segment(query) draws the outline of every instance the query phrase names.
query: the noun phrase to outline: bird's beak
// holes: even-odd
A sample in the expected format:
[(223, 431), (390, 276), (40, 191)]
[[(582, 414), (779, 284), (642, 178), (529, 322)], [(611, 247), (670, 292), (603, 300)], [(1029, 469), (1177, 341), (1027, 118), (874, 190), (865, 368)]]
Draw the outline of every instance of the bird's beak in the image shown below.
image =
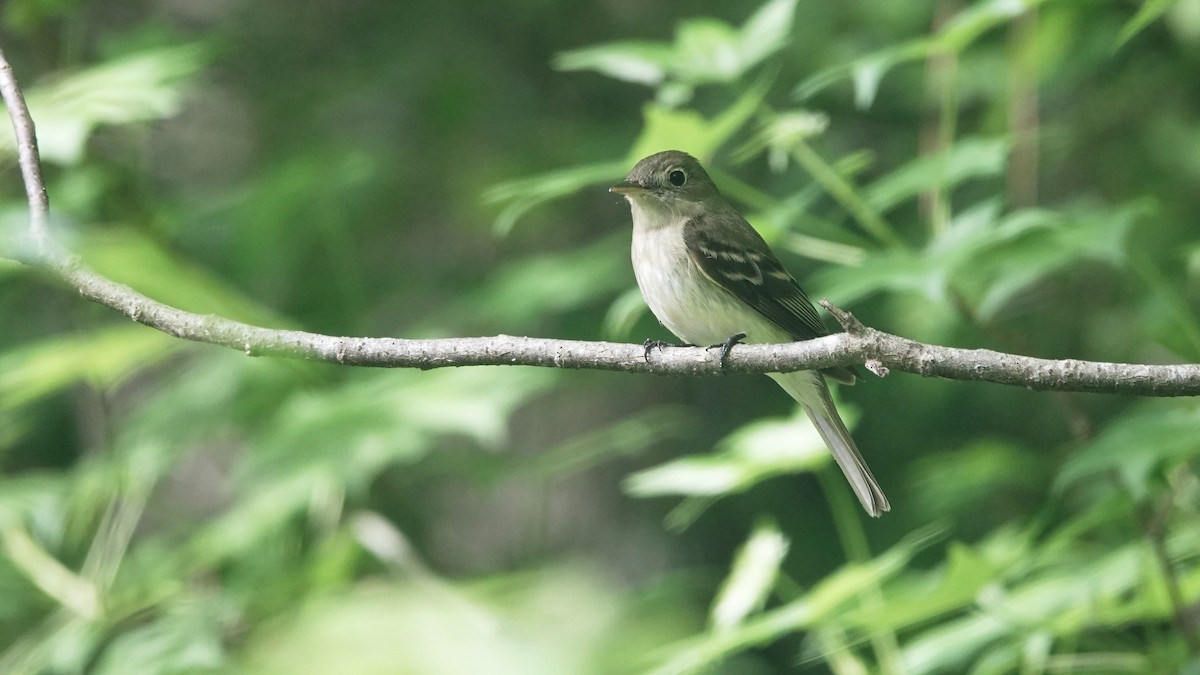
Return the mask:
[(641, 193), (647, 191), (647, 189), (640, 185), (630, 181), (626, 180), (618, 183), (610, 187), (609, 191), (615, 193), (627, 196), (633, 196)]

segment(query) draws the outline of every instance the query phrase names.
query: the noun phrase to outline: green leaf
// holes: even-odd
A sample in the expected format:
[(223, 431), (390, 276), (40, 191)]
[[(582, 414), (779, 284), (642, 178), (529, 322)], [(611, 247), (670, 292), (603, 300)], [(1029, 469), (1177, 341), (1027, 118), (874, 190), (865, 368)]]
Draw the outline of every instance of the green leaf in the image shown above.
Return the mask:
[(704, 159), (711, 158), (715, 146), (707, 140), (712, 124), (699, 113), (692, 110), (669, 108), (655, 104), (649, 104), (643, 108), (643, 122), (642, 131), (628, 155), (625, 164), (629, 168), (641, 158), (657, 152), (669, 149), (676, 149), (684, 151)]
[(751, 87), (721, 114), (709, 120), (695, 111), (677, 109), (653, 103), (645, 106), (643, 130), (625, 161), (589, 164), (551, 172), (537, 176), (510, 181), (493, 186), (484, 193), (484, 202), (502, 207), (494, 225), (495, 232), (501, 236), (506, 235), (526, 213), (537, 206), (594, 185), (607, 187), (616, 182), (642, 157), (667, 149), (680, 149), (707, 159), (749, 120), (756, 111), (766, 90), (766, 82)]
[[(1053, 272), (1085, 259), (1120, 265), (1124, 261), (1126, 236), (1147, 205), (1139, 202), (1116, 209), (1061, 212), (1028, 209), (1001, 217), (1001, 202), (990, 199), (960, 211), (949, 228), (938, 233), (919, 256), (905, 253), (872, 256), (859, 267), (834, 269), (821, 275), (841, 302), (849, 304), (851, 300), (882, 290), (916, 291), (939, 303), (944, 303), (950, 288), (966, 295), (982, 319), (992, 317), (1020, 292)], [(897, 185), (882, 192), (892, 196), (908, 190)]]
[(658, 85), (664, 81), (675, 57), (675, 50), (667, 44), (659, 42), (616, 42), (562, 52), (554, 56), (553, 64), (556, 69), (564, 71), (591, 70), (619, 80), (649, 85)]
[(798, 406), (792, 418), (753, 422), (742, 427), (718, 443), (715, 452), (709, 455), (684, 457), (632, 475), (626, 480), (625, 487), (630, 494), (641, 497), (675, 495), (711, 497), (743, 491), (768, 478), (778, 475), (815, 470), (831, 460), (821, 437)]
[(96, 675), (118, 675), (135, 672), (148, 674), (189, 673), (214, 672), (229, 665), (223, 641), (224, 631), (235, 629), (231, 617), (221, 615), (229, 613), (215, 599), (201, 598), (166, 606), (166, 616), (156, 616), (147, 623), (142, 623), (116, 636), (104, 649), (97, 663), (88, 670)]
[[(76, 164), (82, 159), (88, 138), (97, 126), (161, 119), (178, 113), (185, 84), (201, 67), (208, 58), (198, 45), (183, 45), (134, 53), (33, 88), (26, 95), (28, 106), (37, 126), (38, 144), (42, 160), (64, 164)], [(0, 156), (14, 154), (16, 148), (11, 126), (5, 124), (0, 132)]]
[(797, 99), (804, 100), (847, 78), (851, 78), (855, 85), (855, 103), (860, 108), (867, 108), (872, 104), (883, 77), (892, 69), (900, 65), (923, 60), (928, 57), (932, 49), (932, 42), (927, 38), (922, 38), (894, 47), (890, 47), (860, 58), (847, 64), (841, 63), (817, 72), (805, 79), (793, 90), (793, 94)]
[[(531, 330), (548, 315), (576, 310), (592, 304), (600, 305), (615, 293), (626, 290), (632, 278), (628, 255), (628, 230), (622, 230), (589, 246), (576, 248), (562, 253), (551, 253), (518, 259), (494, 272), (486, 284), (455, 303), (451, 315), (468, 317), (491, 330)], [(628, 209), (616, 209), (613, 220), (629, 218)]]
[(659, 101), (665, 105), (677, 105), (689, 99), (692, 88), (701, 84), (734, 82), (786, 44), (791, 31), (797, 0), (770, 0), (755, 12), (739, 30), (725, 22), (707, 17), (687, 19), (678, 25), (673, 43), (657, 42), (615, 42), (559, 53), (554, 60), (554, 67), (564, 71), (591, 70), (619, 80), (661, 87)]
[(67, 567), (50, 553), (17, 521), (5, 518), (0, 524), (0, 538), (5, 556), (32, 583), (62, 608), (82, 619), (91, 621), (99, 618), (101, 611), (101, 592), (93, 582)]
[(688, 20), (680, 24), (676, 32), (674, 60), (676, 64), (673, 74), (685, 83), (698, 84), (710, 82), (728, 82), (737, 78), (745, 69), (739, 57), (737, 32), (727, 23), (715, 19), (700, 18)]
[(1151, 481), (1164, 462), (1171, 462), (1200, 454), (1200, 439), (1195, 432), (1200, 426), (1200, 406), (1191, 401), (1152, 401), (1136, 406), (1105, 427), (1095, 439), (1073, 454), (1056, 477), (1055, 486), (1061, 490), (1082, 479), (1100, 474), (1113, 473), (1121, 478), (1125, 486), (1139, 499), (1148, 493)]
[(878, 180), (866, 189), (867, 201), (879, 211), (886, 211), (925, 191), (939, 186), (947, 189), (976, 178), (1001, 176), (1005, 168), (1010, 147), (1008, 140), (1003, 138), (976, 138), (959, 139), (944, 155), (922, 155)]
[(484, 192), (484, 203), (501, 206), (501, 210), (494, 223), (493, 230), (499, 236), (506, 236), (522, 216), (539, 205), (576, 192), (588, 186), (602, 185), (606, 188), (617, 181), (631, 167), (624, 161), (590, 164), (553, 171), (537, 176), (509, 181), (493, 186)]
[(1045, 487), (1045, 483), (1031, 478), (1038, 476), (1049, 476), (1049, 465), (1043, 456), (1022, 449), (1001, 439), (978, 438), (944, 452), (934, 451), (926, 453), (914, 463), (910, 470), (915, 491), (914, 509), (931, 517), (944, 517), (948, 514), (964, 513), (984, 509), (1000, 500), (1014, 500), (1026, 493)]
[(988, 0), (969, 5), (943, 23), (938, 33), (931, 38), (921, 37), (895, 46), (891, 46), (859, 58), (848, 64), (841, 63), (816, 73), (797, 85), (793, 94), (800, 99), (805, 99), (848, 77), (854, 81), (856, 106), (867, 109), (873, 102), (880, 83), (886, 74), (899, 65), (921, 61), (936, 53), (960, 54), (987, 32), (1004, 24), (1040, 3), (1044, 0)]
[(183, 347), (185, 343), (157, 331), (131, 323), (41, 340), (8, 351), (0, 355), (0, 416), (8, 416), (22, 407), (81, 383), (104, 388), (115, 385), (142, 369), (153, 365), (166, 356)]
[(861, 110), (868, 109), (876, 97), (882, 79), (890, 69), (900, 61), (895, 54), (889, 53), (870, 58), (861, 60), (853, 64), (851, 68), (851, 74), (854, 90), (854, 99), (856, 107)]
[[(1097, 621), (1099, 613), (1128, 602), (1129, 595), (1149, 592), (1146, 575), (1152, 563), (1138, 544), (1112, 549), (1053, 552), (1043, 560), (1044, 566), (1032, 569), (1026, 577), (1004, 584), (998, 583), (988, 587), (978, 598), (976, 611), (942, 622), (912, 637), (902, 648), (904, 667), (911, 672), (965, 672), (973, 660), (985, 657), (989, 650), (1022, 644), (1029, 635), (1042, 631), (1064, 639), (1074, 638)], [(1022, 621), (1014, 622), (1011, 617), (1020, 617)]]
[(522, 465), (522, 470), (543, 478), (550, 478), (577, 474), (616, 457), (635, 455), (644, 452), (656, 444), (680, 438), (695, 421), (694, 416), (684, 407), (665, 405), (651, 408), (616, 422), (606, 427), (574, 437), (561, 445), (543, 452)]
[(295, 328), (291, 323), (248, 297), (207, 270), (175, 255), (139, 232), (129, 228), (112, 227), (103, 230), (89, 229), (75, 234), (73, 246), (83, 259), (99, 273), (118, 282), (126, 284), (160, 302), (199, 314), (212, 314), (247, 323), (282, 328)]
[(672, 74), (683, 82), (694, 85), (712, 82), (734, 82), (775, 52), (786, 46), (791, 33), (797, 0), (770, 0), (757, 10), (738, 30), (721, 21), (705, 18), (687, 20), (680, 25), (676, 33), (674, 62), (678, 65)]
[(714, 631), (728, 630), (741, 624), (745, 618), (762, 606), (772, 589), (781, 564), (788, 551), (790, 542), (773, 521), (765, 520), (758, 523), (751, 535), (739, 550), (729, 574), (724, 581), (712, 607), (710, 621)]
[(482, 583), (457, 586), (426, 574), (403, 582), (376, 580), (339, 594), (317, 599), (277, 618), (272, 627), (251, 634), (244, 649), (243, 673), (309, 675), (336, 673), (371, 675), (406, 673), (437, 675), (484, 673), (499, 675), (546, 675), (641, 672), (646, 651), (678, 636), (687, 611), (672, 601), (662, 603), (666, 607), (634, 606), (618, 588), (599, 574), (579, 568), (552, 568), (487, 579)]
[(766, 90), (766, 82), (760, 82), (741, 95), (739, 99), (711, 120), (694, 111), (668, 108), (654, 104), (648, 104), (643, 111), (644, 118), (643, 129), (627, 158), (627, 171), (638, 159), (663, 150), (676, 149), (688, 152), (704, 160), (712, 157), (716, 150), (745, 125), (758, 109)]
[(986, 0), (968, 6), (953, 16), (942, 25), (935, 38), (935, 45), (938, 50), (950, 53), (960, 53), (986, 33), (1021, 15), (1028, 10), (1041, 4), (1045, 0)]
[(914, 532), (885, 553), (867, 562), (847, 564), (826, 577), (802, 596), (781, 606), (764, 612), (728, 630), (712, 631), (668, 647), (660, 665), (649, 672), (655, 675), (683, 674), (700, 672), (737, 653), (761, 645), (768, 644), (785, 636), (816, 627), (847, 607), (861, 593), (875, 588), (898, 572), (919, 551), (941, 534), (939, 529), (928, 528)]
[(798, 0), (771, 0), (763, 5), (748, 19), (740, 30), (739, 41), (740, 59), (747, 67), (754, 65), (785, 46), (792, 31)]
[(906, 251), (868, 252), (858, 265), (828, 266), (818, 271), (814, 276), (813, 288), (818, 288), (837, 305), (848, 307), (881, 292), (900, 294), (914, 292), (927, 296), (941, 296), (944, 285), (937, 273), (922, 257)]
[(645, 315), (648, 311), (639, 289), (635, 286), (620, 294), (610, 305), (603, 322), (603, 333), (610, 339), (625, 339), (629, 337), (634, 326), (641, 317)]
[[(949, 228), (937, 234), (918, 255), (903, 251), (871, 254), (859, 265), (828, 268), (818, 273), (815, 286), (846, 306), (878, 292), (917, 293), (938, 304), (946, 304), (950, 288), (965, 294), (983, 319), (996, 315), (1017, 294), (1055, 271), (1084, 260), (1102, 261), (1116, 266), (1123, 264), (1128, 233), (1147, 208), (1144, 203), (1135, 203), (1116, 209), (1063, 212), (1028, 210), (1002, 216), (999, 200), (988, 200), (960, 211)], [(896, 191), (884, 192), (895, 195), (902, 191), (897, 183)]]
[(558, 373), (543, 369), (502, 369), (466, 368), (416, 372), (363, 372), (341, 387), (291, 397), (278, 411), (257, 442), (257, 453), (244, 464), (248, 479), (316, 471), (336, 478), (342, 484), (371, 478), (382, 466), (399, 461), (411, 462), (425, 454), (433, 437), (446, 434), (466, 436), (483, 447), (496, 448), (506, 440), (508, 421), (515, 408), (554, 382)]
[(1034, 528), (1003, 525), (989, 533), (982, 541), (970, 545), (953, 541), (947, 546), (944, 559), (935, 567), (927, 571), (923, 568), (909, 568), (886, 589), (886, 602), (883, 607), (867, 604), (847, 611), (843, 618), (847, 626), (865, 632), (876, 630), (903, 631), (949, 618), (954, 612), (971, 608), (978, 601), (980, 594), (1025, 566), (1037, 550)]
[(1053, 272), (1083, 260), (1101, 261), (1119, 267), (1125, 258), (1126, 239), (1135, 222), (1147, 212), (1147, 203), (1137, 202), (1119, 208), (1071, 213), (1035, 211), (1017, 212), (1003, 219), (993, 232), (981, 237), (976, 246), (952, 271), (953, 276), (980, 295), (976, 307), (979, 317), (986, 318), (993, 316), (1021, 291)]

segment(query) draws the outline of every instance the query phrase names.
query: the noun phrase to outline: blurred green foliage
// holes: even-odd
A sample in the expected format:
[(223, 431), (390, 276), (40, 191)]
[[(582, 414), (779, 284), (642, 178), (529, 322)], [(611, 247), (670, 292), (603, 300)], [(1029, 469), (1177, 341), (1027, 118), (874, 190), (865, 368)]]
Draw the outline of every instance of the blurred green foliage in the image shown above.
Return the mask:
[[(0, 259), (0, 673), (719, 673), (1197, 672), (1200, 668), (1199, 409), (1194, 401), (1048, 394), (896, 374), (840, 392), (857, 438), (895, 506), (881, 521), (863, 517), (808, 424), (765, 378), (673, 379), (511, 368), (391, 373), (258, 358), (167, 338), (88, 304), (40, 273)], [(770, 0), (754, 9), (730, 1), (680, 12), (676, 3), (341, 3), (10, 0), (0, 8), (0, 41), (26, 91), (38, 128), (58, 236), (101, 272), (169, 304), (258, 324), (339, 334), (421, 336), (501, 333), (634, 341), (667, 336), (643, 310), (628, 266), (628, 208), (604, 190), (643, 154), (672, 147), (695, 152), (816, 297), (853, 309), (868, 324), (918, 340), (1066, 358), (1138, 362), (1200, 362), (1200, 0), (1131, 3)], [(0, 133), (0, 242), (19, 255), (23, 200), (10, 135)]]

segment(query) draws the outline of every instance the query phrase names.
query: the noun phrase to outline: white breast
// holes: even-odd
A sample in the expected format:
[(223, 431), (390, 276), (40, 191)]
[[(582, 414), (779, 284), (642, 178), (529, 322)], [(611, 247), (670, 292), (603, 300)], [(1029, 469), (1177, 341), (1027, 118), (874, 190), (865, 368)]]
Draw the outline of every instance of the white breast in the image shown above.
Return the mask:
[(746, 342), (782, 342), (790, 340), (787, 335), (756, 312), (705, 277), (688, 256), (682, 233), (683, 220), (675, 225), (653, 228), (641, 227), (635, 222), (631, 253), (635, 275), (643, 297), (656, 318), (677, 337), (688, 343), (705, 346), (722, 343), (732, 335), (746, 333)]

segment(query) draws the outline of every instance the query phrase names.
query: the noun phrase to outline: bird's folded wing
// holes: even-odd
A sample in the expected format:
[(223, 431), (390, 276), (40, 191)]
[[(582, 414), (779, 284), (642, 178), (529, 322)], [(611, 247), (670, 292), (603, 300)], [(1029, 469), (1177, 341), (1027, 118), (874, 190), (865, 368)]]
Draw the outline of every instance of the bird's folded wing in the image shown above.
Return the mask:
[(828, 334), (809, 298), (749, 224), (733, 214), (727, 214), (740, 220), (738, 231), (729, 236), (719, 229), (705, 226), (698, 217), (684, 225), (684, 238), (689, 257), (707, 277), (788, 333), (795, 340), (807, 340)]

